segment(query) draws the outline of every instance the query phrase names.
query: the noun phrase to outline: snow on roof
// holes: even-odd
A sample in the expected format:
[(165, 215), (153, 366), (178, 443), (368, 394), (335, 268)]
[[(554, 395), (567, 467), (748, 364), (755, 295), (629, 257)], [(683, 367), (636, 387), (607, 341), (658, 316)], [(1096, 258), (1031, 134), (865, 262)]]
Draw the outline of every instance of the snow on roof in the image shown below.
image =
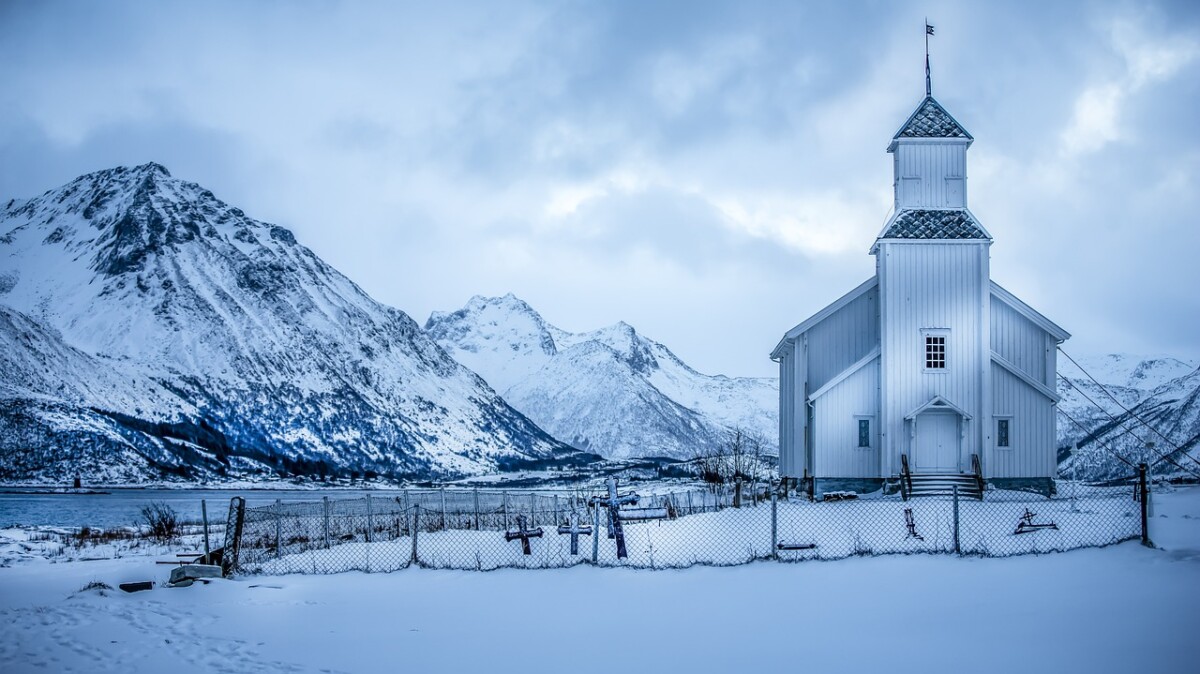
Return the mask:
[(884, 239), (991, 239), (988, 234), (969, 212), (963, 209), (928, 210), (922, 209), (911, 209), (899, 212), (879, 238)]
[(927, 96), (896, 134), (894, 139), (903, 138), (961, 138), (972, 140), (974, 138), (931, 96)]

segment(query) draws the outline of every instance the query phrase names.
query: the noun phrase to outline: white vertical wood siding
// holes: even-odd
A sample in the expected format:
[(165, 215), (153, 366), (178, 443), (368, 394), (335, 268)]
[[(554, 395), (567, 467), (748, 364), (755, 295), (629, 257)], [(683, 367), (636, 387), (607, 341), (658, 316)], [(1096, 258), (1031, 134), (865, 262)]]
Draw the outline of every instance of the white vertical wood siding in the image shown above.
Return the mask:
[(966, 143), (905, 143), (901, 142), (895, 148), (895, 193), (897, 210), (904, 208), (966, 208)]
[[(885, 475), (899, 472), (899, 453), (911, 453), (905, 416), (937, 394), (972, 415), (960, 453), (960, 465), (969, 468), (970, 453), (981, 453), (980, 419), (991, 415), (981, 414), (982, 389), (991, 365), (990, 353), (984, 353), (988, 341), (983, 333), (985, 305), (990, 293), (985, 293), (987, 246), (981, 243), (943, 244), (886, 243), (880, 245), (881, 302), (885, 319), (882, 332), (883, 380), (888, 389), (881, 409)], [(946, 344), (947, 367), (944, 372), (928, 373), (924, 370), (925, 341), (921, 329), (949, 329)]]
[(996, 416), (1010, 416), (1010, 448), (993, 448), (988, 477), (1053, 477), (1056, 473), (1055, 409), (1050, 400), (1000, 366), (992, 364), (992, 389), (995, 412), (987, 421), (994, 425)]
[[(1038, 326), (1004, 302), (993, 297), (991, 304), (991, 350), (1000, 355), (1036, 381), (1045, 382), (1047, 371), (1047, 333)], [(1053, 390), (1054, 386), (1052, 381), (1049, 387)]]
[(877, 285), (811, 328), (807, 334), (808, 355), (807, 368), (809, 392), (815, 391), (872, 351), (879, 343), (878, 287)]
[[(880, 477), (880, 445), (878, 432), (879, 362), (877, 358), (837, 385), (815, 401), (813, 429), (814, 445), (814, 471), (818, 476), (839, 477)], [(858, 448), (858, 416), (871, 416), (872, 448)]]
[(779, 434), (780, 460), (779, 468), (782, 476), (796, 476), (794, 450), (795, 445), (793, 430), (795, 426), (792, 413), (795, 382), (792, 372), (794, 353), (794, 345), (790, 345), (784, 352), (779, 362), (780, 371)]

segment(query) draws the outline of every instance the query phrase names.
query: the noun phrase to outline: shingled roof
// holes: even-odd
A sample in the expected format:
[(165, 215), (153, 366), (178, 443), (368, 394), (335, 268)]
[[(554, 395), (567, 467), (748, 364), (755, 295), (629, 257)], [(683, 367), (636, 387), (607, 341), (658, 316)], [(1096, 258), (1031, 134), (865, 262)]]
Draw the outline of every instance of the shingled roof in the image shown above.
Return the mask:
[(974, 139), (932, 96), (927, 96), (916, 110), (895, 135), (894, 139), (905, 138), (961, 138), (969, 140)]
[(990, 237), (968, 211), (958, 209), (936, 210), (914, 210), (902, 210), (894, 219), (880, 238), (885, 239), (989, 239)]

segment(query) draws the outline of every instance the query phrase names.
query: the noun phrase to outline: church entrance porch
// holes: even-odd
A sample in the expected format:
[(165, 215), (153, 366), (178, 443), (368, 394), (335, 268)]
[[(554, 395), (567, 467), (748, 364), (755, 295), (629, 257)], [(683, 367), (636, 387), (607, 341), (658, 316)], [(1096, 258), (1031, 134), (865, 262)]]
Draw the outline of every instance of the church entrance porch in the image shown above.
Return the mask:
[(962, 454), (963, 439), (965, 435), (967, 421), (972, 417), (963, 410), (940, 396), (936, 396), (904, 417), (910, 426), (910, 441), (909, 452), (912, 472), (916, 474), (934, 474), (938, 475), (961, 474), (969, 470), (968, 462), (964, 461)]

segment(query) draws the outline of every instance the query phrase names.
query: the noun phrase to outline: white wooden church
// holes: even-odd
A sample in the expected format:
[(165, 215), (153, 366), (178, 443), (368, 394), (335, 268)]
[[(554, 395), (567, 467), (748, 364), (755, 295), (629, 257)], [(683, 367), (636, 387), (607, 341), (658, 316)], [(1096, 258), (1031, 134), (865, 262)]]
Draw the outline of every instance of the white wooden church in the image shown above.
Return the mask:
[(944, 488), (956, 483), (965, 491), (975, 491), (985, 484), (1052, 493), (1056, 471), (1056, 349), (1070, 334), (990, 279), (989, 262), (992, 237), (968, 208), (966, 153), (974, 139), (928, 92), (890, 142), (894, 171), (894, 211), (869, 250), (875, 258), (876, 274), (827, 307), (788, 331), (770, 355), (780, 365), (780, 473), (796, 479), (816, 496), (838, 490), (872, 491), (916, 482), (915, 490)]

